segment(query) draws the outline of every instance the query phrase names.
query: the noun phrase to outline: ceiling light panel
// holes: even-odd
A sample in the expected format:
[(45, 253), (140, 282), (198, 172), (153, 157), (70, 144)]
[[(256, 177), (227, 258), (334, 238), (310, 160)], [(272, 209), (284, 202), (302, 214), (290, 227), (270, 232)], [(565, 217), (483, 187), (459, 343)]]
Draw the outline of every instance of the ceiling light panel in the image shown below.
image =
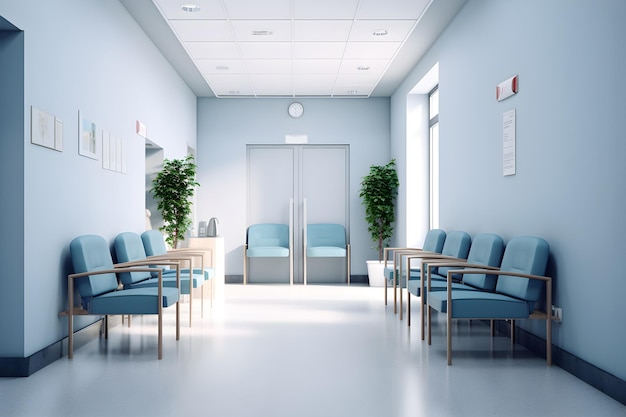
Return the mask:
[(225, 58), (229, 59), (240, 58), (240, 54), (236, 44), (232, 42), (184, 42), (184, 45), (190, 56), (194, 59), (204, 59)]
[(356, 59), (354, 60), (343, 60), (341, 66), (339, 73), (344, 74), (359, 74), (363, 71), (359, 68), (365, 67), (369, 68), (368, 72), (375, 74), (382, 74), (385, 70), (389, 63), (389, 60), (366, 59)]
[(232, 20), (231, 23), (237, 40), (241, 42), (268, 42), (291, 41), (291, 22), (287, 20)]
[(377, 0), (361, 0), (356, 19), (411, 19), (416, 20), (420, 18), (432, 0), (387, 0), (383, 1)]
[(230, 28), (227, 21), (223, 20), (172, 20), (170, 24), (175, 33), (180, 40), (184, 42), (195, 41), (233, 41), (231, 34)]
[(224, 0), (224, 4), (230, 19), (291, 19), (291, 0)]
[[(357, 20), (354, 23), (349, 39), (351, 41), (371, 41), (394, 42), (400, 42), (404, 41), (411, 31), (416, 23), (416, 20)], [(387, 30), (388, 34), (384, 36), (377, 36), (373, 34), (376, 30)]]

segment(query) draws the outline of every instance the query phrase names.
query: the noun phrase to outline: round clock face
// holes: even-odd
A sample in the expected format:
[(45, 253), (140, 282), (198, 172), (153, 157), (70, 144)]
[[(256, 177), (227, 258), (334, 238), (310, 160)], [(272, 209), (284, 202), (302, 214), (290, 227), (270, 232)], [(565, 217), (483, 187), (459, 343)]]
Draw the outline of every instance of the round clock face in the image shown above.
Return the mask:
[(294, 102), (289, 105), (288, 111), (290, 116), (296, 118), (300, 117), (303, 115), (304, 109), (302, 104), (297, 102)]

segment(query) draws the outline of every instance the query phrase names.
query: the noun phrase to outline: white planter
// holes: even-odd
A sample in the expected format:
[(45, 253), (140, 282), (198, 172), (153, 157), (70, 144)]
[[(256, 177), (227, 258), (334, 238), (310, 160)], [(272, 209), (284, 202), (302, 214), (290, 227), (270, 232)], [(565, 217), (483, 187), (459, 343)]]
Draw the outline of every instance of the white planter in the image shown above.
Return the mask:
[(376, 260), (366, 260), (367, 265), (369, 281), (369, 285), (372, 287), (383, 287), (385, 282), (384, 271), (384, 262)]

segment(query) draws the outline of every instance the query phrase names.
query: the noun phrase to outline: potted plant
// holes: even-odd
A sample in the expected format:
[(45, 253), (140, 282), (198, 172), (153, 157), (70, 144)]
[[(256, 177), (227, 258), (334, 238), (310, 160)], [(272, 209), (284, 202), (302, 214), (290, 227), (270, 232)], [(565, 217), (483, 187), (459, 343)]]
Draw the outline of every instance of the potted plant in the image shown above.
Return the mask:
[(389, 241), (394, 232), (395, 212), (395, 204), (399, 183), (394, 158), (388, 164), (380, 166), (372, 165), (368, 175), (362, 178), (361, 184), (360, 197), (365, 208), (365, 218), (368, 224), (368, 231), (373, 242), (377, 245), (378, 253), (378, 261), (367, 261), (370, 286), (380, 286), (384, 285), (383, 262), (383, 254), (384, 248), (389, 246)]
[(191, 217), (192, 201), (196, 186), (200, 185), (195, 181), (196, 167), (192, 154), (183, 159), (165, 159), (163, 167), (153, 180), (153, 194), (158, 203), (158, 209), (164, 219), (164, 224), (160, 229), (165, 235), (166, 242), (173, 248), (177, 248), (179, 241), (185, 240), (185, 233), (190, 227), (192, 223)]

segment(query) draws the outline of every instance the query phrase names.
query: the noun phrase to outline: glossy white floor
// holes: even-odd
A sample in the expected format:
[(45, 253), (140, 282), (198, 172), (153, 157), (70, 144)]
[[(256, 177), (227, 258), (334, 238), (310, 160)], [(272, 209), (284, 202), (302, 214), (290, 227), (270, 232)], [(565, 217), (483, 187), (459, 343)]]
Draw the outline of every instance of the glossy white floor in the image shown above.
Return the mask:
[(445, 358), (445, 324), (435, 323), (433, 343), (430, 347), (419, 339), (418, 311), (413, 312), (413, 326), (410, 331), (393, 313), (391, 306), (383, 307), (383, 289), (358, 286), (330, 286), (228, 285), (223, 303), (196, 320), (192, 328), (187, 327), (186, 303), (183, 307), (181, 341), (174, 341), (173, 311), (167, 312), (163, 361), (156, 360), (156, 330), (154, 317), (134, 318), (132, 329), (118, 326), (111, 330), (108, 342), (103, 339), (90, 342), (76, 351), (74, 359), (62, 358), (27, 378), (0, 378), (0, 416), (63, 416), (180, 416), (305, 417), (482, 416), (626, 416), (626, 407), (557, 367), (547, 367), (545, 361), (517, 346), (513, 350), (506, 337), (488, 338), (488, 327), (480, 323), (455, 325), (454, 362), (449, 368)]

